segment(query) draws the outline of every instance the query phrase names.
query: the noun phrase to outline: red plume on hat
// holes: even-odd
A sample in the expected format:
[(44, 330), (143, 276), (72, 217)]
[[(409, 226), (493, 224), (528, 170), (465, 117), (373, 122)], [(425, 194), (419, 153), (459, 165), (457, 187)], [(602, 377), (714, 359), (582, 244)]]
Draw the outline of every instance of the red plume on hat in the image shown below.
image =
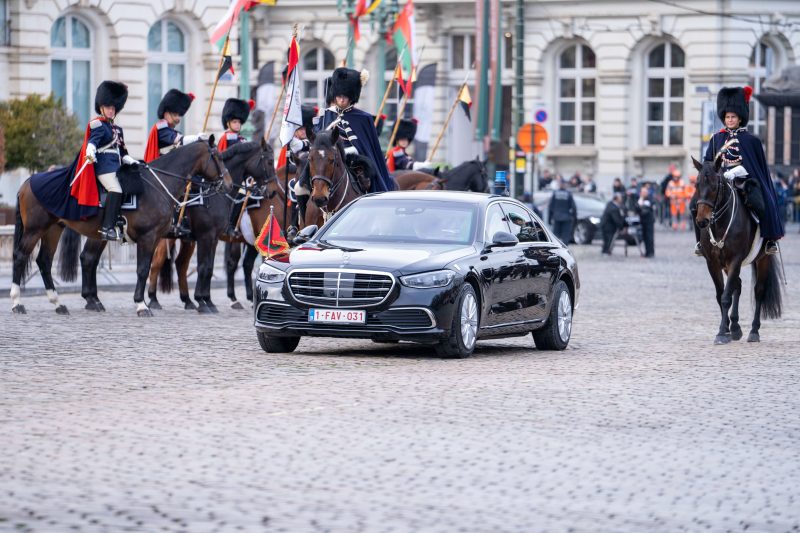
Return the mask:
[(190, 92), (188, 93), (187, 93), (190, 99), (193, 101), (196, 97), (194, 94), (195, 93)]
[(753, 88), (749, 86), (744, 86), (743, 89), (745, 100), (745, 102), (749, 104), (753, 92)]
[(255, 107), (256, 104), (254, 100), (253, 99), (249, 99), (248, 102), (249, 109), (252, 111)]

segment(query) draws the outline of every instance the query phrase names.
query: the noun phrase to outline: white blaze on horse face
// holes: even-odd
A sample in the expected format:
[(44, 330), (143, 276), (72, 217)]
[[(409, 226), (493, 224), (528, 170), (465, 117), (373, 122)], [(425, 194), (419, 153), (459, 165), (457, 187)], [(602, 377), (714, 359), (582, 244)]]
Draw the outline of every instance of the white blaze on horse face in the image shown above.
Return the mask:
[(318, 154), (321, 155), (319, 156), (325, 158), (326, 154), (324, 150), (318, 150)]
[(10, 297), (12, 301), (12, 308), (20, 304), (21, 298), (20, 299), (21, 290), (19, 285), (13, 282), (10, 291)]

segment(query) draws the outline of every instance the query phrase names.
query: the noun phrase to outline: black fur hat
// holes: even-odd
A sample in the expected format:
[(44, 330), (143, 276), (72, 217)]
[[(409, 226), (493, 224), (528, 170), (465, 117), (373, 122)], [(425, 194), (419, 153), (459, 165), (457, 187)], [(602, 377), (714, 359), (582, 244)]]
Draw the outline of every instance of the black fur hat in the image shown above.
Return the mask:
[(253, 100), (246, 101), (234, 98), (230, 98), (224, 103), (222, 114), (222, 120), (223, 128), (227, 129), (229, 121), (235, 119), (239, 119), (244, 124), (248, 119), (250, 111), (254, 108), (255, 104)]
[(725, 114), (729, 112), (735, 113), (741, 120), (740, 127), (745, 127), (749, 120), (749, 103), (752, 92), (752, 88), (748, 86), (743, 87), (725, 87), (720, 89), (717, 96), (717, 114), (724, 125)]
[(163, 97), (158, 107), (157, 113), (158, 119), (163, 119), (166, 112), (171, 112), (176, 113), (181, 116), (185, 115), (195, 97), (193, 93), (185, 93), (177, 89), (170, 89)]
[(344, 67), (339, 67), (333, 71), (331, 85), (329, 93), (332, 101), (338, 96), (342, 95), (350, 98), (352, 104), (358, 103), (361, 91), (369, 78), (369, 74), (367, 70), (358, 71)]
[(317, 116), (318, 110), (317, 106), (303, 104), (301, 107), (302, 121), (303, 126), (306, 130), (307, 135), (311, 134), (313, 127), (313, 118)]
[(400, 139), (406, 139), (410, 142), (413, 142), (417, 129), (417, 119), (407, 119), (401, 118), (400, 121), (395, 138), (395, 142)]
[(97, 114), (101, 114), (100, 110), (100, 106), (114, 106), (117, 114), (119, 114), (125, 105), (128, 95), (128, 89), (125, 84), (118, 82), (106, 80), (99, 85), (96, 92), (95, 101), (95, 110)]
[(333, 97), (331, 87), (332, 81), (332, 77), (325, 77), (324, 84), (324, 91), (325, 103), (326, 107), (330, 107), (333, 101)]

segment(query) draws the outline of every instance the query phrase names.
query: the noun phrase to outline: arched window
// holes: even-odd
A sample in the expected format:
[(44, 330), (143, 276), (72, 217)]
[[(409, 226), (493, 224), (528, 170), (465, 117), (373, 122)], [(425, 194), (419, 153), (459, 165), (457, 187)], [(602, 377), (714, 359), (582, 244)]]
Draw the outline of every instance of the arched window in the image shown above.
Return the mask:
[[(157, 109), (163, 95), (170, 89), (175, 88), (185, 92), (186, 73), (185, 69), (189, 61), (184, 31), (175, 22), (164, 20), (155, 23), (150, 29), (148, 36), (148, 59), (147, 64), (148, 82), (148, 124), (153, 124), (157, 119)], [(181, 125), (185, 126), (182, 121)]]
[(596, 64), (595, 54), (588, 46), (581, 44), (574, 44), (563, 50), (558, 59), (557, 84), (558, 106), (559, 144), (564, 145), (593, 145), (595, 141)]
[(677, 45), (672, 43), (662, 43), (653, 48), (646, 57), (646, 135), (647, 145), (682, 145), (684, 131), (685, 57), (683, 50)]
[(68, 15), (57, 19), (51, 28), (51, 90), (72, 113), (76, 115), (81, 125), (87, 124), (93, 111), (92, 92), (92, 80), (91, 63), (93, 58), (92, 43), (92, 35), (88, 25), (76, 16)]
[(335, 59), (333, 54), (327, 49), (323, 47), (318, 47), (310, 50), (303, 55), (302, 64), (301, 77), (303, 81), (303, 103), (317, 106), (322, 110), (325, 106), (324, 83), (325, 78), (330, 76), (335, 67)]
[[(765, 80), (772, 76), (776, 64), (774, 51), (770, 45), (762, 39), (754, 48), (751, 55), (749, 65), (749, 74), (750, 78), (749, 83), (755, 94), (760, 93), (763, 84)], [(766, 132), (766, 109), (755, 98), (751, 98), (750, 107), (750, 116), (748, 125), (748, 129), (755, 135), (763, 138)]]

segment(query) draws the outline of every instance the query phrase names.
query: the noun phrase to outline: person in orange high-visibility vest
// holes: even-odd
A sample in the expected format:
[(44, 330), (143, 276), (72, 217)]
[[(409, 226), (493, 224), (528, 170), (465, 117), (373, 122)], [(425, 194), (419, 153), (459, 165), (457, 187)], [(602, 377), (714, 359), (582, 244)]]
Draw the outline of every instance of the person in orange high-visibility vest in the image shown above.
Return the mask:
[(667, 186), (665, 195), (670, 199), (670, 207), (672, 219), (672, 226), (674, 230), (681, 226), (685, 226), (685, 222), (681, 218), (684, 213), (686, 208), (685, 195), (685, 183), (681, 178), (680, 173), (675, 172), (671, 180)]

